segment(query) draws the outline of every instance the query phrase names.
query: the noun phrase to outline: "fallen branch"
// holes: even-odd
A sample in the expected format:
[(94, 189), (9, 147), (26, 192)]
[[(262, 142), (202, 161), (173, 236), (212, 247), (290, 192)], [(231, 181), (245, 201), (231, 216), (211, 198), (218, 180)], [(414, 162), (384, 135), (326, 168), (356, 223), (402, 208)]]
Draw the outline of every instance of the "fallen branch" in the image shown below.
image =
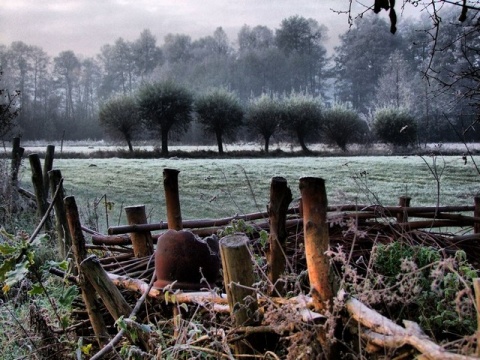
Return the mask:
[(362, 331), (361, 336), (376, 346), (393, 348), (397, 348), (408, 344), (424, 355), (427, 359), (466, 360), (478, 359), (477, 357), (461, 355), (448, 352), (442, 347), (434, 342), (425, 334), (417, 323), (410, 321), (403, 320), (405, 328), (399, 325), (363, 304), (355, 298), (350, 298), (345, 305), (347, 310), (353, 318), (367, 329)]

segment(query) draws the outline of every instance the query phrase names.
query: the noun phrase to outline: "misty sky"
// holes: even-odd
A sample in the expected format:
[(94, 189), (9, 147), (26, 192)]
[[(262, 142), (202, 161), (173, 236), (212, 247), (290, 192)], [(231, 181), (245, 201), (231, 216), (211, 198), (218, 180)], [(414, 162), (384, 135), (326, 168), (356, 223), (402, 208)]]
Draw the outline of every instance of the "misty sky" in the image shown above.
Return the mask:
[(227, 33), (231, 42), (235, 42), (237, 32), (244, 23), (251, 26), (265, 25), (273, 29), (278, 28), (281, 20), (290, 16), (297, 15), (315, 19), (328, 27), (330, 40), (326, 47), (331, 48), (338, 38), (338, 34), (347, 30), (348, 26), (346, 15), (336, 15), (331, 9), (345, 10), (348, 5), (348, 0), (134, 0), (3, 0), (0, 13), (0, 44), (8, 45), (13, 41), (20, 41), (43, 48), (49, 55), (56, 56), (60, 51), (71, 50), (78, 54), (89, 56), (98, 54), (103, 44), (113, 44), (117, 38), (122, 37), (126, 40), (131, 41), (137, 39), (143, 29), (150, 29), (157, 39), (157, 45), (162, 45), (164, 36), (169, 33), (177, 33), (188, 34), (194, 39), (212, 34), (217, 27), (221, 26)]

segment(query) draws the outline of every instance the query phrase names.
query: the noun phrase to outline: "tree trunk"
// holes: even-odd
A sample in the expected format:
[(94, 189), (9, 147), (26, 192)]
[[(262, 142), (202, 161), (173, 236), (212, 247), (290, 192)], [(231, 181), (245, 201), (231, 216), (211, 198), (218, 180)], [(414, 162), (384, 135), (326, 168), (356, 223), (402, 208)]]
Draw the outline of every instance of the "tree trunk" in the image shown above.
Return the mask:
[(299, 142), (303, 152), (309, 154), (307, 153), (311, 153), (311, 152), (307, 147), (305, 143), (304, 135), (299, 133), (297, 134)]
[(168, 157), (168, 136), (169, 130), (167, 129), (162, 128), (161, 131), (161, 141), (162, 143), (161, 148), (162, 146), (161, 155), (167, 157)]
[(218, 149), (219, 154), (223, 154), (223, 147), (222, 136), (221, 132), (217, 131), (216, 133), (216, 137)]
[(267, 155), (269, 152), (269, 146), (270, 136), (265, 136), (264, 139), (265, 139), (265, 143), (264, 150)]
[(130, 138), (126, 137), (128, 138), (126, 140), (128, 145), (129, 151), (129, 152), (133, 152), (133, 148)]

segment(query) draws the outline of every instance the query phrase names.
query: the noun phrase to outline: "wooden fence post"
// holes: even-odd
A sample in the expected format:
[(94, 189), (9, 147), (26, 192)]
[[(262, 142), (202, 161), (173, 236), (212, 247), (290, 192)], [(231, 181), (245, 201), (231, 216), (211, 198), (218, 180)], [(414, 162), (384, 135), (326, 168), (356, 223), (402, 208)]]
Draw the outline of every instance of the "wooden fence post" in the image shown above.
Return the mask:
[[(313, 177), (304, 177), (300, 179), (299, 187), (301, 192), (304, 224), (304, 235), (306, 259), (313, 302), (316, 311), (330, 310), (333, 304), (334, 296), (332, 285), (330, 282), (330, 270), (329, 259), (326, 253), (329, 246), (329, 232), (327, 220), (327, 199), (324, 179)], [(319, 331), (317, 338), (321, 345), (327, 359), (335, 359), (339, 358), (338, 347), (332, 342), (328, 340), (326, 330), (322, 328)]]
[[(474, 207), (475, 205), (474, 212), (474, 217), (480, 217), (480, 196), (475, 196), (474, 199)], [(476, 234), (480, 233), (480, 224), (479, 222), (475, 222), (474, 225), (474, 233)]]
[[(48, 202), (46, 197), (44, 188), (42, 170), (40, 160), (38, 154), (34, 153), (29, 155), (29, 159), (31, 168), (32, 178), (32, 182), (36, 199), (37, 207), (37, 214), (40, 220), (44, 216), (47, 210), (48, 206)], [(45, 227), (47, 231), (51, 230), (51, 220), (46, 220)]]
[(477, 310), (476, 319), (477, 317), (477, 327), (476, 336), (477, 342), (476, 355), (480, 357), (480, 278), (474, 278), (473, 281), (474, 292), (475, 298), (475, 307)]
[(168, 229), (178, 230), (182, 230), (183, 228), (181, 212), (179, 197), (178, 178), (179, 170), (173, 169), (165, 168), (163, 172), (163, 179), (167, 211), (167, 217)]
[(57, 242), (60, 255), (62, 259), (66, 258), (71, 248), (72, 244), (72, 238), (70, 233), (68, 230), (68, 225), (65, 207), (63, 200), (64, 198), (64, 192), (63, 185), (59, 184), (62, 178), (61, 171), (59, 170), (50, 170), (48, 173), (50, 186), (52, 198), (59, 185), (60, 185), (59, 194), (55, 200), (54, 204), (55, 214), (55, 224), (57, 236)]
[(94, 287), (85, 277), (81, 270), (81, 262), (87, 257), (87, 251), (79, 217), (77, 205), (73, 196), (69, 196), (64, 199), (64, 203), (70, 232), (72, 240), (72, 248), (78, 273), (79, 283), (82, 295), (91, 324), (97, 339), (98, 344), (102, 347), (108, 343), (109, 336), (107, 330), (100, 308), (100, 304), (97, 300)]
[(285, 244), (287, 236), (286, 227), (286, 217), (289, 205), (292, 200), (292, 194), (290, 189), (287, 185), (287, 180), (282, 177), (273, 177), (271, 182), (270, 193), (270, 201), (268, 209), (270, 228), (269, 240), (268, 265), (268, 277), (273, 286), (270, 292), (276, 291), (280, 297), (284, 288), (284, 284), (279, 281), (280, 276), (285, 270), (286, 259), (285, 250)]
[[(399, 206), (404, 208), (410, 207), (411, 197), (405, 196), (400, 196), (399, 199)], [(408, 221), (408, 214), (405, 208), (404, 210), (402, 213), (397, 213), (397, 223), (407, 223)]]
[(18, 188), (18, 176), (21, 163), (22, 157), (24, 153), (24, 148), (20, 146), (20, 139), (19, 137), (15, 137), (12, 142), (11, 165), (11, 185), (14, 189)]
[[(253, 326), (259, 323), (257, 296), (256, 292), (252, 287), (255, 281), (251, 257), (248, 247), (248, 238), (242, 234), (225, 236), (220, 241), (220, 250), (223, 270), (224, 280), (230, 310), (236, 326)], [(244, 354), (252, 354), (252, 348), (250, 344), (242, 342), (235, 343), (235, 351), (237, 355)]]
[(333, 291), (328, 276), (330, 268), (329, 263), (329, 258), (324, 254), (328, 250), (329, 242), (329, 234), (327, 220), (327, 200), (324, 180), (320, 178), (308, 177), (304, 177), (300, 179), (300, 189), (302, 198), (303, 210), (305, 245), (306, 258), (310, 283), (314, 305), (317, 311), (325, 309), (326, 302), (329, 301), (332, 305), (333, 297)]
[[(132, 241), (132, 244), (135, 257), (143, 257), (152, 255), (154, 251), (153, 248), (153, 242), (150, 231), (143, 231), (141, 232), (131, 232), (129, 235)], [(134, 206), (129, 206), (124, 208), (126, 213), (127, 220), (129, 225), (147, 224), (147, 220), (146, 213), (144, 205), (138, 205)]]
[[(54, 156), (55, 146), (53, 145), (47, 145), (45, 158), (44, 162), (43, 173), (43, 182), (44, 188), (45, 198), (48, 199), (49, 191), (49, 176), (48, 172), (52, 170), (53, 166)], [(63, 199), (63, 196), (60, 198)]]

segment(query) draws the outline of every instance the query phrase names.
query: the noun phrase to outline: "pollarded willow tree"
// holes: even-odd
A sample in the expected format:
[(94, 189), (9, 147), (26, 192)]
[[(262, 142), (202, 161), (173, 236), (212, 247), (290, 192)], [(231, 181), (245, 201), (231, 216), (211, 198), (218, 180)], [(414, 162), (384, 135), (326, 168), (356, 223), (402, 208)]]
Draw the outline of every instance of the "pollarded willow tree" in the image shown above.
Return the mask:
[(238, 128), (242, 125), (244, 112), (242, 107), (238, 98), (234, 93), (222, 88), (214, 89), (198, 97), (195, 103), (195, 108), (199, 123), (203, 126), (206, 132), (213, 133), (216, 138), (219, 153), (223, 155), (223, 142), (225, 137), (233, 138)]
[(168, 156), (168, 143), (169, 135), (172, 130), (182, 133), (186, 131), (192, 119), (193, 102), (193, 98), (190, 92), (184, 87), (170, 81), (164, 81), (145, 85), (139, 90), (138, 95), (137, 102), (141, 117), (144, 123), (148, 128), (157, 130), (160, 134), (161, 138), (161, 152), (162, 156)]
[(308, 140), (314, 140), (318, 135), (319, 129), (322, 119), (322, 104), (320, 100), (308, 94), (292, 92), (289, 97), (284, 100), (284, 109), (280, 128), (292, 137), (297, 139), (304, 153), (311, 153), (306, 144)]
[(335, 104), (332, 108), (325, 110), (323, 116), (323, 120), (321, 126), (321, 130), (326, 140), (336, 144), (342, 151), (346, 152), (348, 144), (357, 141), (359, 142), (365, 139), (369, 131), (366, 121), (361, 120), (357, 112), (343, 104)]
[(251, 99), (246, 114), (246, 126), (263, 137), (264, 141), (264, 149), (265, 153), (269, 152), (270, 139), (278, 129), (282, 119), (283, 111), (282, 101), (276, 96), (272, 94), (263, 93), (260, 97)]
[(133, 152), (132, 139), (136, 131), (138, 131), (140, 127), (140, 118), (139, 113), (135, 99), (133, 97), (123, 96), (122, 97), (112, 98), (100, 107), (99, 114), (99, 120), (101, 124), (112, 137), (122, 137), (127, 143), (130, 152)]

